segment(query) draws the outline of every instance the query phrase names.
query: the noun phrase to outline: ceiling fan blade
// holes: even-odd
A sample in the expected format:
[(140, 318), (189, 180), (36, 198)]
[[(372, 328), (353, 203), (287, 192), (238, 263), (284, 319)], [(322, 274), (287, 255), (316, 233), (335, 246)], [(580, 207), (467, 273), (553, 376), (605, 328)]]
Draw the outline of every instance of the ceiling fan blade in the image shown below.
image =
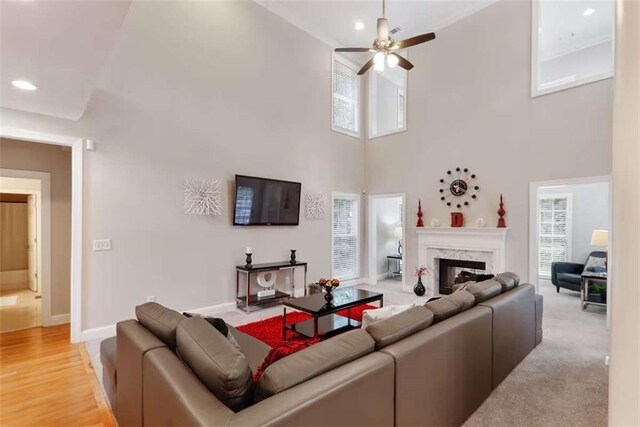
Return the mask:
[(415, 67), (414, 66), (410, 61), (409, 61), (403, 57), (395, 53), (389, 53), (389, 55), (392, 55), (398, 58), (399, 62), (398, 61), (398, 66), (408, 71)]
[(424, 34), (417, 36), (413, 37), (397, 42), (397, 48), (400, 49), (406, 48), (426, 42), (427, 42), (436, 38), (435, 33), (430, 33)]
[(389, 34), (388, 23), (386, 19), (384, 18), (378, 18), (377, 21), (377, 32), (378, 36), (377, 40), (380, 41), (385, 41), (389, 39)]
[(374, 50), (371, 48), (337, 48), (336, 47), (335, 52), (369, 52)]
[(373, 58), (366, 63), (365, 64), (357, 74), (359, 75), (363, 75), (364, 74), (373, 66), (374, 62)]

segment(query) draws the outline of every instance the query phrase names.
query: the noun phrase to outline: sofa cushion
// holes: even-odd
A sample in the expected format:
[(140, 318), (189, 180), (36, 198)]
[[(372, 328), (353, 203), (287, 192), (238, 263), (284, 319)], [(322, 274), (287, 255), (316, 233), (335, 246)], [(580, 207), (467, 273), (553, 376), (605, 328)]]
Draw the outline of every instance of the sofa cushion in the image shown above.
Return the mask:
[(252, 401), (253, 387), (252, 373), (246, 358), (228, 340), (203, 318), (197, 317), (192, 317), (181, 322), (177, 330), (177, 348), (178, 354), (205, 386), (222, 402), (231, 409), (237, 412), (250, 405)]
[(519, 285), (520, 280), (518, 275), (514, 273), (510, 272), (504, 272), (494, 276), (494, 280), (498, 281), (502, 287), (502, 292), (508, 291), (514, 288)]
[(231, 325), (227, 325), (229, 329), (229, 333), (233, 335), (239, 347), (239, 351), (244, 355), (252, 371), (255, 372), (259, 366), (271, 350), (270, 346), (254, 337), (240, 331)]
[(375, 341), (366, 331), (359, 329), (344, 333), (314, 345), (282, 359), (271, 365), (266, 369), (256, 384), (255, 399), (258, 402), (354, 360), (373, 352), (375, 348)]
[(406, 305), (391, 305), (373, 309), (368, 309), (363, 311), (362, 322), (362, 328), (366, 329), (368, 325), (373, 323), (378, 322), (396, 315), (404, 311), (411, 309), (415, 305), (411, 304)]
[(581, 285), (581, 281), (582, 279), (580, 274), (566, 273), (558, 273), (557, 275), (557, 279), (562, 282), (573, 283), (571, 284)]
[(475, 297), (471, 293), (466, 290), (459, 290), (445, 297), (446, 298), (461, 306), (461, 311), (465, 311), (471, 308), (475, 305)]
[(367, 325), (366, 330), (376, 342), (376, 348), (381, 349), (421, 330), (425, 329), (433, 323), (434, 318), (434, 314), (424, 306), (416, 306), (383, 320)]
[(176, 347), (176, 330), (178, 326), (185, 318), (182, 314), (154, 302), (149, 302), (136, 307), (135, 311), (138, 321), (173, 350), (175, 351)]
[(472, 284), (465, 289), (474, 296), (476, 304), (480, 303), (494, 297), (498, 295), (502, 292), (502, 285), (497, 281), (493, 279), (485, 281)]
[(320, 342), (320, 338), (309, 338), (307, 339), (300, 339), (284, 342), (279, 346), (272, 348), (262, 362), (261, 362), (256, 370), (254, 370), (253, 377), (254, 382), (258, 382), (265, 370), (271, 365), (279, 360)]
[(434, 317), (434, 323), (437, 323), (455, 315), (462, 311), (462, 306), (451, 300), (444, 297), (433, 301), (427, 302), (424, 306), (433, 313)]

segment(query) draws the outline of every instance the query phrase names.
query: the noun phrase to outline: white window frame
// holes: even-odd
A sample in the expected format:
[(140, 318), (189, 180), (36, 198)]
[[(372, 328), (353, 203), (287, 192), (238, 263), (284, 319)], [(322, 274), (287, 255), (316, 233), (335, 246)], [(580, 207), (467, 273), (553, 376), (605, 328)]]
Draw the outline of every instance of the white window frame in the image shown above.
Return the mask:
[[(332, 192), (331, 209), (331, 275), (343, 281), (356, 279), (360, 278), (361, 258), (361, 241), (362, 237), (361, 226), (361, 221), (362, 203), (360, 194), (354, 193), (342, 193)], [(335, 245), (333, 229), (334, 231), (334, 201), (337, 199), (345, 199), (357, 201), (356, 224), (356, 269), (355, 274), (347, 276), (337, 276), (334, 271), (334, 243)]]
[[(362, 79), (357, 74), (359, 67), (354, 63), (343, 56), (333, 52), (332, 55), (331, 80), (331, 101), (330, 105), (331, 123), (331, 129), (334, 131), (351, 137), (360, 139), (361, 135), (362, 119), (362, 106), (361, 91)], [(356, 111), (356, 132), (351, 132), (348, 130), (335, 125), (334, 118), (334, 104), (333, 100), (336, 95), (334, 92), (335, 82), (335, 65), (336, 61), (349, 68), (356, 73), (356, 82), (357, 80), (355, 101)]]
[(536, 247), (537, 251), (536, 256), (536, 273), (540, 278), (549, 279), (551, 278), (551, 274), (547, 275), (540, 273), (540, 253), (541, 249), (540, 244), (540, 233), (541, 229), (540, 218), (540, 204), (541, 200), (552, 199), (550, 200), (559, 199), (566, 199), (567, 203), (566, 214), (566, 228), (567, 250), (567, 258), (566, 262), (572, 262), (572, 246), (573, 216), (572, 205), (573, 193), (552, 193), (544, 194), (538, 194), (536, 209), (536, 240), (537, 238)]
[[(378, 78), (389, 78), (377, 73), (372, 67), (369, 72), (370, 74), (368, 78), (368, 95), (369, 100), (368, 105), (368, 139), (375, 139), (407, 131), (408, 113), (408, 72), (404, 72), (404, 82), (403, 95), (404, 99), (403, 120), (403, 127), (393, 130), (374, 134), (373, 126), (374, 124), (374, 107), (377, 101), (377, 97), (373, 88), (374, 86), (374, 80)], [(397, 53), (408, 59), (408, 53), (405, 49), (404, 51), (398, 51)], [(399, 95), (397, 101), (399, 104)]]

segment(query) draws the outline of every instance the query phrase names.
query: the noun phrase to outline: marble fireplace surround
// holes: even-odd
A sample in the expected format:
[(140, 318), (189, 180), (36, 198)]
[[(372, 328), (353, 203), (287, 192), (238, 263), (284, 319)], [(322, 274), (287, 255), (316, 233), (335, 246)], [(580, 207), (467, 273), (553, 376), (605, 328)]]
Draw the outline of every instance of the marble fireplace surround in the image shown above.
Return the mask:
[(506, 236), (509, 228), (474, 228), (470, 227), (454, 228), (441, 228), (425, 227), (416, 229), (418, 236), (418, 264), (427, 267), (429, 271), (426, 277), (427, 296), (439, 295), (439, 259), (451, 259), (479, 261), (486, 263), (486, 271), (494, 274), (505, 270)]

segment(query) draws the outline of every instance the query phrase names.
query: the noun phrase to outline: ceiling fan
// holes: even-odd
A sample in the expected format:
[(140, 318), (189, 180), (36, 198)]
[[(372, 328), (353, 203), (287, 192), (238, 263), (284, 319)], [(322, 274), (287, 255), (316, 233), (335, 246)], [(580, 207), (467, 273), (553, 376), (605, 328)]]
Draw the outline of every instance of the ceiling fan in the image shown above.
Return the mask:
[(373, 43), (373, 47), (369, 48), (336, 48), (335, 52), (375, 52), (374, 57), (369, 60), (361, 69), (357, 75), (364, 75), (373, 65), (375, 70), (379, 71), (383, 71), (385, 66), (385, 59), (390, 69), (397, 65), (406, 70), (411, 70), (414, 66), (411, 62), (393, 51), (417, 45), (435, 39), (435, 33), (431, 32), (413, 37), (397, 42), (391, 38), (387, 20), (385, 17), (385, 0), (382, 0), (382, 18), (377, 18), (377, 38)]

